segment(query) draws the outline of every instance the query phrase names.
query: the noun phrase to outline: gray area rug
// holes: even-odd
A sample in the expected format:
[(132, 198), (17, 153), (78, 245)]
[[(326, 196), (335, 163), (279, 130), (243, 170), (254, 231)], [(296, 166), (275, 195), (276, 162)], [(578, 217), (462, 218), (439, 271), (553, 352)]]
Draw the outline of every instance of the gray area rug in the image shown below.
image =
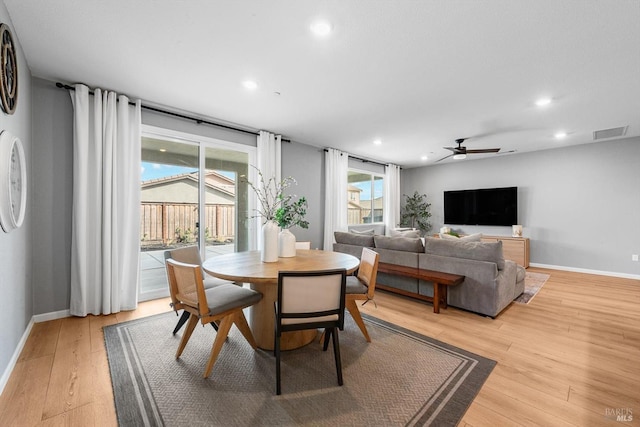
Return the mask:
[(275, 395), (275, 359), (271, 351), (253, 350), (234, 326), (209, 378), (203, 379), (202, 374), (209, 355), (215, 332), (212, 327), (197, 327), (180, 359), (174, 359), (181, 334), (171, 335), (177, 319), (173, 312), (104, 327), (106, 344), (119, 424), (123, 426), (179, 426), (288, 426), (299, 425), (322, 426), (453, 426), (457, 425), (492, 370), (496, 362), (371, 317), (364, 317), (373, 342), (367, 343), (348, 314), (340, 338), (344, 384), (338, 387), (332, 348), (324, 352), (317, 341), (299, 349), (282, 353), (282, 396)]
[(514, 302), (524, 304), (528, 304), (537, 294), (546, 282), (549, 279), (550, 275), (542, 273), (526, 272), (525, 279), (525, 290), (519, 297), (514, 300)]

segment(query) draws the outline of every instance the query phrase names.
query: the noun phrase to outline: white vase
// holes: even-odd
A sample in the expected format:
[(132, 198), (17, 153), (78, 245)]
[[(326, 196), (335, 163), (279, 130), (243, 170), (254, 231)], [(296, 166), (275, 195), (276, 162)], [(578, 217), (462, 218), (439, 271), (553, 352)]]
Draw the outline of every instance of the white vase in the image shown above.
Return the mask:
[(278, 240), (279, 227), (274, 221), (268, 220), (262, 227), (262, 237), (261, 260), (263, 262), (277, 262), (278, 258)]
[(291, 233), (289, 229), (283, 229), (279, 234), (278, 238), (279, 244), (279, 250), (278, 257), (296, 257), (296, 241), (295, 234)]

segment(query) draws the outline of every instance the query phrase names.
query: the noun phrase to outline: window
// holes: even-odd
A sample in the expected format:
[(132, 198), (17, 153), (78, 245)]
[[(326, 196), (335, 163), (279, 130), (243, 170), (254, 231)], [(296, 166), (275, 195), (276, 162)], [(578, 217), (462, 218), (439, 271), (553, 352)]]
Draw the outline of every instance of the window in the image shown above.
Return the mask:
[(348, 186), (347, 190), (348, 194), (348, 225), (375, 223), (382, 223), (384, 202), (383, 196), (384, 182), (384, 177), (370, 172), (361, 171), (350, 169), (348, 172)]

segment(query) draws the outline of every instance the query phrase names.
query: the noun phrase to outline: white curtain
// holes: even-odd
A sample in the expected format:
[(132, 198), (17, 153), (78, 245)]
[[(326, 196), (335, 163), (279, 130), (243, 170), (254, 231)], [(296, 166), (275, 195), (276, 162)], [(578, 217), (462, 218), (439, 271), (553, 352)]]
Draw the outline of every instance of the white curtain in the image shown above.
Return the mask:
[(347, 203), (348, 194), (347, 189), (348, 159), (348, 154), (334, 149), (327, 149), (325, 156), (325, 211), (324, 234), (324, 250), (332, 250), (334, 241), (334, 231), (347, 231), (348, 224)]
[(400, 219), (400, 204), (401, 200), (400, 189), (400, 167), (393, 164), (387, 164), (385, 169), (385, 184), (384, 213), (385, 233), (387, 236), (391, 235), (391, 230), (398, 226)]
[[(266, 131), (260, 131), (257, 137), (257, 168), (263, 175), (265, 183), (269, 183), (269, 179), (274, 178), (277, 184), (281, 181), (281, 135), (275, 135)], [(256, 227), (257, 238), (255, 239), (258, 248), (262, 247), (261, 241), (262, 237), (261, 229), (262, 219), (258, 217), (258, 223), (260, 226)], [(257, 176), (254, 184), (258, 185)]]
[(130, 106), (128, 97), (97, 89), (91, 97), (87, 86), (77, 85), (71, 94), (74, 111), (73, 201), (72, 216), (71, 277), (70, 314), (79, 316), (116, 313), (122, 310), (129, 310), (137, 308), (139, 247), (140, 165), (141, 150), (140, 139), (141, 107), (138, 100), (135, 106)]

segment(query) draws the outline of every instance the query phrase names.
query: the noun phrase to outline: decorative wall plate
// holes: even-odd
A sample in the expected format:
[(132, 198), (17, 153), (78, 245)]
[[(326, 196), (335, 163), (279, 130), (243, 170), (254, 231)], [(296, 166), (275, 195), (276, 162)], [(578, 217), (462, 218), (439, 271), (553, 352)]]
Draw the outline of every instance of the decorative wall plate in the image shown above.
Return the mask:
[(23, 147), (20, 139), (5, 130), (0, 133), (0, 226), (7, 233), (21, 226), (24, 220), (26, 207), (27, 186), (26, 177), (26, 161)]
[(9, 27), (5, 24), (0, 24), (0, 97), (3, 110), (8, 114), (14, 114), (18, 95), (18, 67), (15, 48)]

